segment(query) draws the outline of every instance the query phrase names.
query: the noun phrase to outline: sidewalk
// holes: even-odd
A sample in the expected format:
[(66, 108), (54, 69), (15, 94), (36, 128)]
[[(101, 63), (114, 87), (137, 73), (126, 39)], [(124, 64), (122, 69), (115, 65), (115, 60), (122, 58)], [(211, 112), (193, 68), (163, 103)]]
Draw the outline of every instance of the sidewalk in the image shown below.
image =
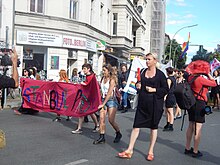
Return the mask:
[(11, 95), (7, 96), (6, 104), (5, 104), (3, 109), (6, 110), (13, 108), (20, 107), (21, 106), (21, 102), (22, 102), (20, 94), (16, 91), (16, 97), (14, 99), (10, 96)]

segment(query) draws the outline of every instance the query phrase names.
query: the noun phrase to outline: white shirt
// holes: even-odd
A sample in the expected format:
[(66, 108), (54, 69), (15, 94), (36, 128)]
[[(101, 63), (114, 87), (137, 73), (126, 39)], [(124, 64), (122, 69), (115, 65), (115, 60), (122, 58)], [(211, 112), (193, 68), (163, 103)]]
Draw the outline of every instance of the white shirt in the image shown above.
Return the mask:
[(110, 85), (109, 81), (111, 80), (109, 80), (105, 83), (104, 84), (104, 79), (101, 83), (102, 99), (103, 98), (105, 98), (108, 92)]

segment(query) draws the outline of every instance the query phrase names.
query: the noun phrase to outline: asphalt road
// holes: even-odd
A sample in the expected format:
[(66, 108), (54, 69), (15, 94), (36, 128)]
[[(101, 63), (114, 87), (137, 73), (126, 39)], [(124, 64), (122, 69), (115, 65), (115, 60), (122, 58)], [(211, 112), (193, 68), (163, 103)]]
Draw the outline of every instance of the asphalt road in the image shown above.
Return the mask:
[(149, 143), (149, 129), (142, 129), (135, 146), (135, 150), (132, 159), (128, 160), (120, 159), (116, 157), (117, 153), (125, 149), (128, 144), (134, 116), (134, 110), (124, 114), (118, 112), (116, 119), (120, 126), (123, 137), (121, 142), (117, 144), (113, 143), (115, 133), (109, 124), (107, 122), (106, 140), (106, 144), (94, 145), (92, 144), (94, 139), (98, 138), (99, 134), (90, 132), (94, 126), (89, 117), (90, 122), (83, 125), (83, 133), (76, 135), (71, 134), (71, 130), (76, 128), (77, 119), (71, 119), (71, 121), (66, 121), (64, 117), (61, 122), (53, 122), (52, 120), (56, 115), (49, 113), (40, 113), (37, 115), (23, 115), (19, 116), (14, 114), (11, 109), (0, 111), (0, 128), (6, 133), (6, 147), (0, 150), (0, 165), (83, 165), (113, 165), (117, 164), (124, 165), (140, 165), (144, 164), (161, 165), (189, 165), (193, 164), (206, 165), (215, 165), (220, 164), (220, 145), (219, 141), (220, 133), (220, 111), (215, 110), (213, 114), (207, 116), (205, 126), (204, 124), (200, 148), (200, 150), (205, 155), (199, 159), (184, 155), (185, 131), (188, 124), (186, 116), (183, 132), (180, 129), (182, 120), (179, 119), (175, 121), (174, 130), (173, 132), (163, 132), (162, 128), (165, 124), (165, 118), (163, 115), (158, 133), (158, 139), (155, 148), (155, 159), (152, 163), (145, 160)]

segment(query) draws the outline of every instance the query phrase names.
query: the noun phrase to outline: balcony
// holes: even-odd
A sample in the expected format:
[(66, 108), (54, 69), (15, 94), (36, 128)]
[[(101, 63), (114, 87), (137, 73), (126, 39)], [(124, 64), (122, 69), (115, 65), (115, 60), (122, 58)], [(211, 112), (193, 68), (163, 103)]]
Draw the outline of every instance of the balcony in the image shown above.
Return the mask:
[(127, 38), (123, 36), (112, 36), (111, 43), (111, 47), (122, 48), (120, 49), (128, 50), (132, 48), (132, 41)]

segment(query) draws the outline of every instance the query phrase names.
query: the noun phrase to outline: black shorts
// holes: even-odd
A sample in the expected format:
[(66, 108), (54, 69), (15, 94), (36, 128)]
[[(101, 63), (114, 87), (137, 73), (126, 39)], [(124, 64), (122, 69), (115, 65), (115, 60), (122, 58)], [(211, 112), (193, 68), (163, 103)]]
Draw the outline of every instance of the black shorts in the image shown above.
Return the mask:
[(201, 100), (196, 100), (196, 104), (193, 106), (188, 110), (187, 109), (189, 117), (189, 121), (194, 122), (201, 123), (205, 123), (205, 116), (204, 109), (206, 105), (206, 102)]
[(176, 104), (176, 99), (174, 95), (168, 95), (165, 101), (165, 107), (168, 108), (173, 108)]

